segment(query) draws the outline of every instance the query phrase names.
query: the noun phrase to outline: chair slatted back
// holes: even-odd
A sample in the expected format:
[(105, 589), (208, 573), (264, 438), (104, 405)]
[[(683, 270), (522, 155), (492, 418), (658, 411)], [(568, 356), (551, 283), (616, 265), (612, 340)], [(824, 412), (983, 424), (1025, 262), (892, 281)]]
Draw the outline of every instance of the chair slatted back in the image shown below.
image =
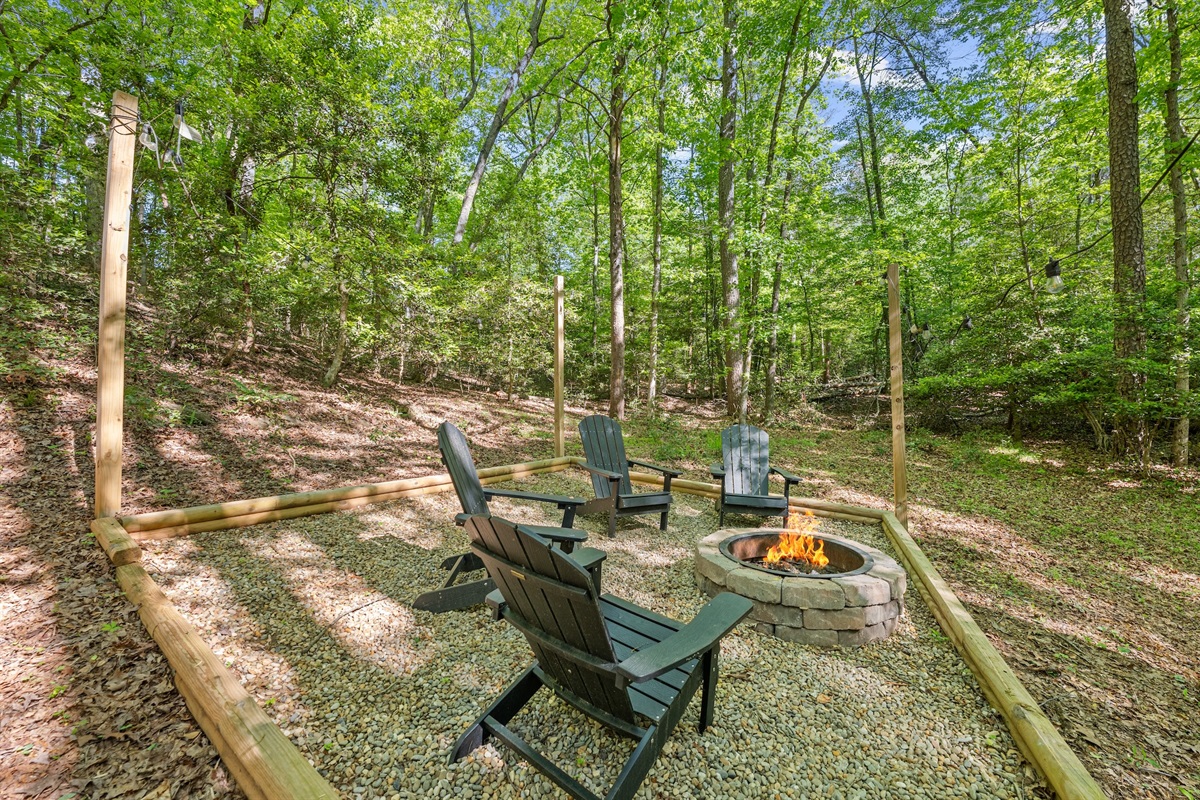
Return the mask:
[[(618, 422), (605, 415), (591, 415), (580, 421), (579, 428), (583, 447), (587, 461), (595, 466), (620, 474), (619, 493), (624, 494), (632, 494), (632, 487), (629, 475), (629, 468), (621, 428)], [(611, 483), (608, 479), (597, 475), (592, 475), (593, 488), (596, 496), (601, 498), (610, 496)]]
[(438, 441), (443, 463), (447, 469), (464, 512), (468, 514), (489, 514), (488, 505), (465, 437), (457, 427), (447, 421), (440, 424), (437, 430)]
[(762, 496), (769, 494), (769, 437), (765, 431), (752, 425), (731, 425), (722, 432), (722, 455), (725, 472), (724, 489), (727, 494), (757, 495)]
[[(548, 540), (498, 517), (474, 516), (465, 525), (472, 542), (472, 551), (482, 560), (509, 607), (521, 620), (509, 620), (524, 633), (542, 670), (563, 688), (600, 709), (628, 722), (634, 722), (633, 709), (627, 693), (616, 685), (616, 675), (610, 670), (616, 659), (603, 616), (597, 591), (589, 573), (569, 556), (551, 547)], [(554, 647), (555, 641), (564, 643), (591, 656), (592, 664)]]

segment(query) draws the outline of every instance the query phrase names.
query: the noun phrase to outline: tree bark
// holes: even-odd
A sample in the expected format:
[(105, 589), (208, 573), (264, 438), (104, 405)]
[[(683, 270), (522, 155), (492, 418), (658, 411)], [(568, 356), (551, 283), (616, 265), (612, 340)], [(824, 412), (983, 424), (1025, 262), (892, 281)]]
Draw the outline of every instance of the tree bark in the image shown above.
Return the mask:
[[(328, 230), (332, 249), (333, 270), (338, 282), (339, 304), (337, 337), (331, 362), (322, 379), (322, 386), (329, 387), (335, 383), (341, 370), (346, 349), (349, 291), (344, 269), (344, 258), (339, 245), (340, 234), (336, 204), (336, 181), (331, 179), (325, 182)], [(335, 159), (329, 166), (329, 174), (336, 174), (337, 164)]]
[(1123, 407), (1118, 410), (1115, 441), (1117, 454), (1133, 454), (1147, 467), (1149, 436), (1145, 414), (1132, 407), (1142, 399), (1147, 376), (1130, 361), (1142, 357), (1147, 349), (1144, 313), (1146, 280), (1138, 137), (1137, 73), (1131, 12), (1132, 0), (1104, 0), (1109, 121), (1110, 200), (1113, 232), (1114, 279), (1114, 351), (1117, 361), (1117, 391)]
[[(1174, 358), (1175, 362), (1176, 394), (1180, 403), (1187, 403), (1190, 393), (1190, 358), (1189, 335), (1190, 317), (1189, 304), (1190, 298), (1189, 253), (1187, 243), (1187, 211), (1182, 166), (1176, 162), (1169, 175), (1169, 187), (1172, 195), (1174, 227), (1173, 253), (1176, 293), (1176, 336)], [(1182, 58), (1175, 0), (1167, 0), (1165, 7), (1170, 57), (1170, 70), (1165, 94), (1166, 106), (1166, 127), (1169, 140), (1165, 155), (1169, 163), (1184, 145), (1185, 137), (1180, 118), (1178, 96), (1178, 89), (1182, 75)], [(1190, 415), (1184, 410), (1174, 424), (1172, 447), (1173, 464), (1179, 469), (1187, 468), (1189, 459)]]
[(719, 130), (721, 153), (718, 181), (718, 196), (720, 239), (719, 244), (724, 304), (726, 391), (727, 413), (738, 418), (740, 424), (746, 423), (748, 399), (743, 391), (744, 371), (744, 355), (742, 340), (738, 257), (732, 241), (736, 222), (735, 187), (736, 155), (735, 151), (737, 106), (738, 99), (736, 37), (737, 15), (733, 0), (723, 0), (725, 36), (722, 51), (722, 111)]
[(656, 130), (653, 211), (653, 221), (651, 311), (649, 330), (649, 372), (647, 400), (649, 406), (652, 410), (656, 404), (658, 375), (658, 330), (662, 273), (662, 224), (663, 202), (663, 141), (665, 137), (665, 123), (667, 64), (665, 59), (660, 59), (656, 103), (657, 107)]
[(609, 416), (618, 419), (625, 418), (625, 333), (624, 278), (625, 236), (623, 210), (621, 142), (625, 99), (624, 85), (627, 51), (619, 50), (615, 55), (611, 75), (612, 81), (609, 107), (608, 156), (609, 218), (609, 254), (611, 297), (611, 355)]
[[(857, 36), (854, 40), (854, 59), (856, 72), (859, 82), (867, 119), (867, 129), (871, 163), (871, 178), (873, 182), (875, 204), (875, 213), (882, 229), (885, 218), (885, 209), (883, 199), (880, 162), (877, 130), (873, 105), (872, 90), (870, 83), (865, 77), (859, 59), (859, 48)], [(875, 64), (875, 56), (873, 51), (871, 68), (872, 76)]]
[(452, 243), (456, 245), (461, 243), (471, 214), (475, 198), (500, 131), (507, 118), (507, 107), (534, 55), (542, 43), (539, 32), (546, 7), (547, 0), (535, 0), (529, 27), (529, 42), (500, 95), (489, 129), (481, 145), (474, 170), (466, 188)]

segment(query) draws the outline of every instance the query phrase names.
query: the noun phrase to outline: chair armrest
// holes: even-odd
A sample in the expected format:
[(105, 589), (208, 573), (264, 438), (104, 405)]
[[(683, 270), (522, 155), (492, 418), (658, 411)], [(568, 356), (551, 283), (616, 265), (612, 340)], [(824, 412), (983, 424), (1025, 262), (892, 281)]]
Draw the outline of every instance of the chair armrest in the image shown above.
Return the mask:
[(616, 672), (631, 682), (636, 683), (652, 679), (669, 671), (684, 662), (711, 649), (751, 611), (753, 604), (749, 599), (729, 592), (723, 592), (707, 603), (689, 623), (666, 639), (631, 655), (616, 666)]
[(678, 477), (682, 475), (684, 471), (675, 470), (644, 461), (633, 459), (627, 459), (629, 465), (635, 465), (643, 467), (674, 477)]
[(607, 555), (605, 551), (595, 548), (585, 548), (576, 549), (571, 555), (571, 558), (591, 573), (606, 559)]
[(455, 515), (455, 524), (458, 526), (465, 526), (466, 522), (474, 515), (469, 513), (461, 513)]
[(789, 483), (797, 483), (801, 481), (800, 477), (791, 472), (776, 466), (770, 466), (770, 472), (778, 475)]
[(575, 464), (575, 465), (593, 474), (606, 478), (611, 481), (619, 481), (623, 476), (619, 473), (604, 469), (585, 462)]
[(556, 543), (580, 544), (586, 541), (588, 537), (587, 532), (575, 529), (549, 526), (527, 525), (518, 525), (518, 529), (550, 540)]
[(538, 502), (553, 503), (560, 508), (583, 505), (586, 501), (585, 499), (565, 496), (546, 495), (510, 490), (492, 489), (484, 486), (483, 491), (485, 498), (489, 500), (495, 497), (500, 497), (529, 500)]
[(710, 466), (709, 470), (712, 477), (717, 478), (723, 478), (726, 473), (723, 464), (715, 464)]

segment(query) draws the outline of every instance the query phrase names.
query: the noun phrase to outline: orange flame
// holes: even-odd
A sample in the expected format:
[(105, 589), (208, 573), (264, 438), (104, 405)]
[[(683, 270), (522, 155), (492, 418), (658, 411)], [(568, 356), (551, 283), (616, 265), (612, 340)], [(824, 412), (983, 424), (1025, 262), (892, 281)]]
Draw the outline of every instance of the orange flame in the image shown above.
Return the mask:
[(777, 565), (784, 560), (806, 563), (815, 567), (825, 567), (830, 561), (823, 551), (824, 542), (812, 535), (819, 523), (816, 517), (809, 511), (805, 511), (804, 515), (790, 515), (788, 521), (788, 530), (780, 535), (778, 544), (770, 548), (764, 558), (764, 563), (769, 566)]

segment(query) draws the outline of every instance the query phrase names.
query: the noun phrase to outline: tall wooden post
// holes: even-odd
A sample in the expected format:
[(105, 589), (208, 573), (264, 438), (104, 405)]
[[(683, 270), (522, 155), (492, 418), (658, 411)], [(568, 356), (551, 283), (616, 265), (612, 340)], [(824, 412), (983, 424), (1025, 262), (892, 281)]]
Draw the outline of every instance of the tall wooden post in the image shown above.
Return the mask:
[(554, 368), (554, 402), (555, 406), (554, 433), (554, 457), (565, 456), (564, 403), (565, 330), (565, 298), (564, 277), (558, 274), (555, 278), (555, 345)]
[(98, 368), (96, 435), (95, 446), (95, 515), (99, 518), (117, 515), (121, 507), (126, 292), (133, 170), (137, 127), (138, 98), (118, 91), (114, 92), (101, 247), (101, 270), (97, 364)]
[(898, 265), (890, 262), (887, 268), (890, 370), (890, 384), (893, 442), (893, 470), (895, 505), (895, 514), (904, 527), (908, 528), (908, 516), (904, 404), (903, 387), (903, 337), (898, 280)]

